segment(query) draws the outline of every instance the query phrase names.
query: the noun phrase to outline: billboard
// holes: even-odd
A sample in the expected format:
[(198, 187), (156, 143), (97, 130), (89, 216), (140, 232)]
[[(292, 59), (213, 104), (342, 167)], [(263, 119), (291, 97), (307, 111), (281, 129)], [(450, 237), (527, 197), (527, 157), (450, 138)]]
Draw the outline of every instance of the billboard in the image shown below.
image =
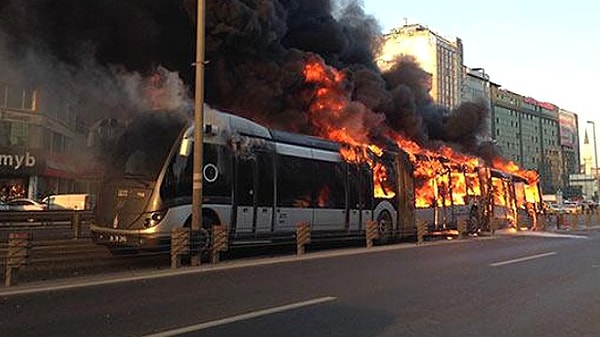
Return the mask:
[(559, 123), (560, 141), (560, 145), (571, 149), (575, 149), (577, 145), (577, 133), (578, 135), (577, 126), (577, 118), (576, 114), (560, 109), (559, 114)]

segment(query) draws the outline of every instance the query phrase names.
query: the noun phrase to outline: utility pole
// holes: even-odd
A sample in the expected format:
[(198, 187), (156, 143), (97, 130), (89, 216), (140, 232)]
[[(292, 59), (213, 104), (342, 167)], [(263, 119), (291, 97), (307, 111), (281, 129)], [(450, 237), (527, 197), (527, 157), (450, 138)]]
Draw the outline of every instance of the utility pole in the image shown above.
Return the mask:
[(193, 171), (192, 210), (191, 237), (197, 242), (193, 242), (198, 249), (192, 249), (191, 266), (199, 266), (201, 262), (200, 232), (203, 220), (202, 215), (203, 175), (203, 155), (204, 103), (204, 60), (205, 48), (204, 44), (205, 34), (205, 0), (197, 0), (197, 31), (195, 73), (194, 135), (193, 158)]

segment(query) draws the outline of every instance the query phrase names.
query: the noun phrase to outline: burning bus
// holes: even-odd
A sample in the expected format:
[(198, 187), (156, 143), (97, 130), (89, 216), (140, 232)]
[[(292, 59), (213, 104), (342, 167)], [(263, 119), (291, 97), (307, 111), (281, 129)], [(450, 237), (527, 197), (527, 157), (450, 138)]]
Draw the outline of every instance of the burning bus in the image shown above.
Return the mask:
[[(518, 210), (529, 202), (538, 205), (540, 193), (537, 186), (518, 176), (482, 166), (478, 161), (459, 159), (423, 150), (419, 153), (411, 152), (399, 146), (383, 149), (375, 145), (353, 146), (316, 137), (270, 129), (247, 119), (206, 107), (204, 120), (203, 225), (207, 230), (218, 223), (227, 225), (231, 244), (262, 244), (293, 240), (297, 223), (306, 221), (311, 224), (311, 235), (314, 240), (363, 236), (367, 221), (377, 221), (381, 243), (415, 235), (415, 223), (425, 221), (431, 232), (457, 230), (459, 221), (469, 222), (469, 231), (488, 228), (496, 218), (511, 224), (516, 223)], [(95, 242), (107, 245), (117, 253), (123, 248), (141, 249), (167, 247), (173, 228), (191, 226), (192, 207), (193, 125), (180, 113), (164, 111), (151, 111), (132, 121), (122, 132), (106, 155), (107, 168), (105, 180), (98, 198), (96, 219), (91, 229)]]
[[(310, 223), (313, 239), (363, 235), (367, 220), (379, 222), (380, 242), (388, 242), (395, 238), (414, 234), (414, 221), (397, 216), (404, 213), (397, 205), (405, 203), (406, 178), (399, 187), (396, 167), (399, 155), (365, 149), (353, 150), (339, 143), (315, 137), (296, 134), (270, 129), (246, 119), (206, 107), (204, 120), (203, 215), (203, 227), (208, 229), (217, 224), (227, 224), (232, 244), (256, 244), (293, 240), (297, 222), (306, 221)], [(96, 221), (91, 228), (95, 242), (107, 245), (117, 253), (122, 248), (142, 249), (162, 247), (169, 244), (170, 234), (175, 227), (190, 227), (192, 210), (192, 157), (193, 127), (175, 113), (152, 111), (131, 122), (122, 133), (108, 154), (106, 177), (98, 199)], [(345, 160), (341, 153), (356, 155), (370, 160)]]
[(536, 172), (520, 170), (511, 172), (484, 166), (476, 160), (454, 160), (448, 157), (416, 155), (412, 156), (414, 168), (416, 222), (425, 222), (430, 234), (458, 234), (459, 222), (464, 224), (463, 230), (469, 233), (476, 233), (482, 230), (488, 231), (508, 227), (519, 229), (523, 226), (534, 230), (537, 226), (537, 216), (541, 211), (541, 205), (539, 181)]
[[(525, 179), (512, 174), (481, 166), (478, 161), (462, 160), (423, 150), (415, 154), (399, 147), (382, 149), (374, 145), (359, 147), (314, 137), (270, 129), (244, 118), (206, 107), (204, 128), (203, 207), (203, 227), (208, 229), (217, 224), (227, 224), (231, 244), (262, 244), (293, 240), (297, 223), (305, 221), (311, 223), (311, 235), (314, 240), (363, 236), (367, 221), (377, 221), (381, 243), (415, 235), (415, 223), (426, 222), (431, 233), (442, 231), (456, 231), (460, 221), (468, 222), (470, 232), (488, 228), (499, 219), (510, 225), (516, 224), (519, 209), (529, 203), (539, 205), (539, 190)], [(118, 253), (122, 248), (139, 249), (168, 247), (173, 228), (190, 226), (192, 213), (193, 126), (182, 116), (172, 112), (152, 111), (137, 118), (124, 129), (114, 145), (115, 150), (108, 154), (106, 176), (97, 202), (95, 222), (91, 228), (95, 242), (106, 245)]]

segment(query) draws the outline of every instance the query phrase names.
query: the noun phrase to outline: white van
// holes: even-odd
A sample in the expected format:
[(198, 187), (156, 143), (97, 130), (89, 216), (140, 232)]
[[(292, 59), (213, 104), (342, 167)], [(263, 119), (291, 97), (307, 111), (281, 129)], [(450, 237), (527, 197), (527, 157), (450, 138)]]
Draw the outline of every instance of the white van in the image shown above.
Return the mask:
[(42, 202), (47, 205), (48, 210), (92, 210), (94, 206), (94, 201), (92, 195), (88, 194), (59, 194), (57, 195), (51, 195), (43, 199)]

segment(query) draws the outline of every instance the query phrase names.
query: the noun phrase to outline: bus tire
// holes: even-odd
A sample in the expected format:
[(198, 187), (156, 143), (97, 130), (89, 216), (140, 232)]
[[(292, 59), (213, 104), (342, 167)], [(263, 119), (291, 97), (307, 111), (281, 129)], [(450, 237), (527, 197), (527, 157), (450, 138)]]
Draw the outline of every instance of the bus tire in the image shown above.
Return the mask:
[(377, 244), (387, 244), (393, 241), (394, 235), (394, 231), (393, 220), (391, 215), (386, 209), (378, 215), (377, 220), (379, 236), (377, 240)]

